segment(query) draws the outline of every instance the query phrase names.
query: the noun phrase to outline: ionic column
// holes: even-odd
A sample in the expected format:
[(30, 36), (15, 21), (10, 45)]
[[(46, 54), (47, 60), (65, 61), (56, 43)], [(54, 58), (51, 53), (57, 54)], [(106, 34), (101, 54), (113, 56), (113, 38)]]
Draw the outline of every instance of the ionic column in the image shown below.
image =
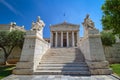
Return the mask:
[(61, 47), (63, 47), (63, 32), (61, 32)]
[(74, 32), (72, 30), (72, 44), (73, 48), (75, 44), (74, 37)]
[(56, 31), (55, 33), (55, 46), (56, 48), (58, 44), (57, 43), (58, 39), (57, 41), (58, 38), (58, 35)]
[(51, 32), (50, 43), (51, 43), (51, 47), (53, 47), (53, 32)]
[(79, 39), (79, 31), (77, 31), (77, 45), (78, 47)]
[(67, 37), (67, 47), (69, 47), (69, 35), (68, 31), (66, 35)]

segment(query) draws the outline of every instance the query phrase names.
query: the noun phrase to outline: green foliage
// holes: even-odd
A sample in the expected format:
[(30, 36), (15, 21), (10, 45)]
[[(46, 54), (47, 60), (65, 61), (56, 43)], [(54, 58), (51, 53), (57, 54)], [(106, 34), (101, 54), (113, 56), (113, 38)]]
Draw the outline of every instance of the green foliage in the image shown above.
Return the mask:
[(9, 32), (7, 31), (0, 31), (0, 47), (5, 46), (6, 46), (10, 43), (8, 43), (9, 39), (8, 41), (8, 36)]
[(21, 49), (24, 41), (24, 37), (25, 33), (21, 31), (15, 30), (11, 32), (10, 32), (8, 36), (10, 44), (10, 46), (19, 46)]
[(111, 64), (110, 67), (112, 68), (113, 72), (117, 74), (119, 77), (120, 75), (120, 64)]
[(0, 66), (0, 79), (1, 79), (11, 74), (12, 74), (12, 70), (16, 67), (12, 66)]
[(0, 48), (2, 48), (4, 52), (4, 57), (6, 62), (8, 56), (9, 56), (12, 51), (14, 47), (19, 46), (21, 48), (22, 48), (22, 44), (23, 46), (25, 32), (20, 31), (16, 30), (10, 32), (8, 31), (0, 31)]
[(107, 32), (103, 31), (101, 32), (101, 36), (102, 44), (105, 46), (113, 46), (111, 45), (115, 43), (115, 36), (111, 33), (113, 32)]
[(102, 9), (103, 13), (102, 20), (103, 29), (106, 30), (113, 30), (114, 35), (115, 34), (118, 34), (120, 38), (120, 0), (106, 0), (104, 4), (102, 5)]

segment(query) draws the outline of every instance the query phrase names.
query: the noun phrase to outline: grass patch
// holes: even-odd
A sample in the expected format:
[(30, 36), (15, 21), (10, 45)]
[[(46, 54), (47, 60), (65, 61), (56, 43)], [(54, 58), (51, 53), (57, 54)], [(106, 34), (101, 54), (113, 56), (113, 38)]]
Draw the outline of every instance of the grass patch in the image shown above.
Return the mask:
[(119, 76), (120, 76), (120, 64), (111, 64), (110, 67), (112, 68), (113, 72)]
[(16, 67), (12, 66), (0, 66), (0, 79), (1, 79), (11, 74), (12, 74), (12, 70)]

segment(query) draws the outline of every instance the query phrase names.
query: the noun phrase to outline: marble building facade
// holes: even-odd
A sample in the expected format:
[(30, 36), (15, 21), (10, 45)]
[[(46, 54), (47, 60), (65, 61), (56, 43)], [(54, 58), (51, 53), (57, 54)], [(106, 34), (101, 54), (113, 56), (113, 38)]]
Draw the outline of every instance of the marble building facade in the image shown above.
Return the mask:
[(64, 22), (63, 23), (51, 26), (50, 29), (51, 27), (50, 32), (51, 30), (51, 35), (50, 39), (51, 47), (76, 47), (78, 43), (79, 39), (79, 25), (72, 24)]

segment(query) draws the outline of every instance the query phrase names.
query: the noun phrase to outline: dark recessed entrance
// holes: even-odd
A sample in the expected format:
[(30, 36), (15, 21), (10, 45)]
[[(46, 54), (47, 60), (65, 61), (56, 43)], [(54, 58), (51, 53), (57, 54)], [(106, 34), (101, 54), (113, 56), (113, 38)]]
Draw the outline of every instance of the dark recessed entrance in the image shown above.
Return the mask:
[(63, 47), (66, 47), (67, 46), (66, 39), (63, 39)]

